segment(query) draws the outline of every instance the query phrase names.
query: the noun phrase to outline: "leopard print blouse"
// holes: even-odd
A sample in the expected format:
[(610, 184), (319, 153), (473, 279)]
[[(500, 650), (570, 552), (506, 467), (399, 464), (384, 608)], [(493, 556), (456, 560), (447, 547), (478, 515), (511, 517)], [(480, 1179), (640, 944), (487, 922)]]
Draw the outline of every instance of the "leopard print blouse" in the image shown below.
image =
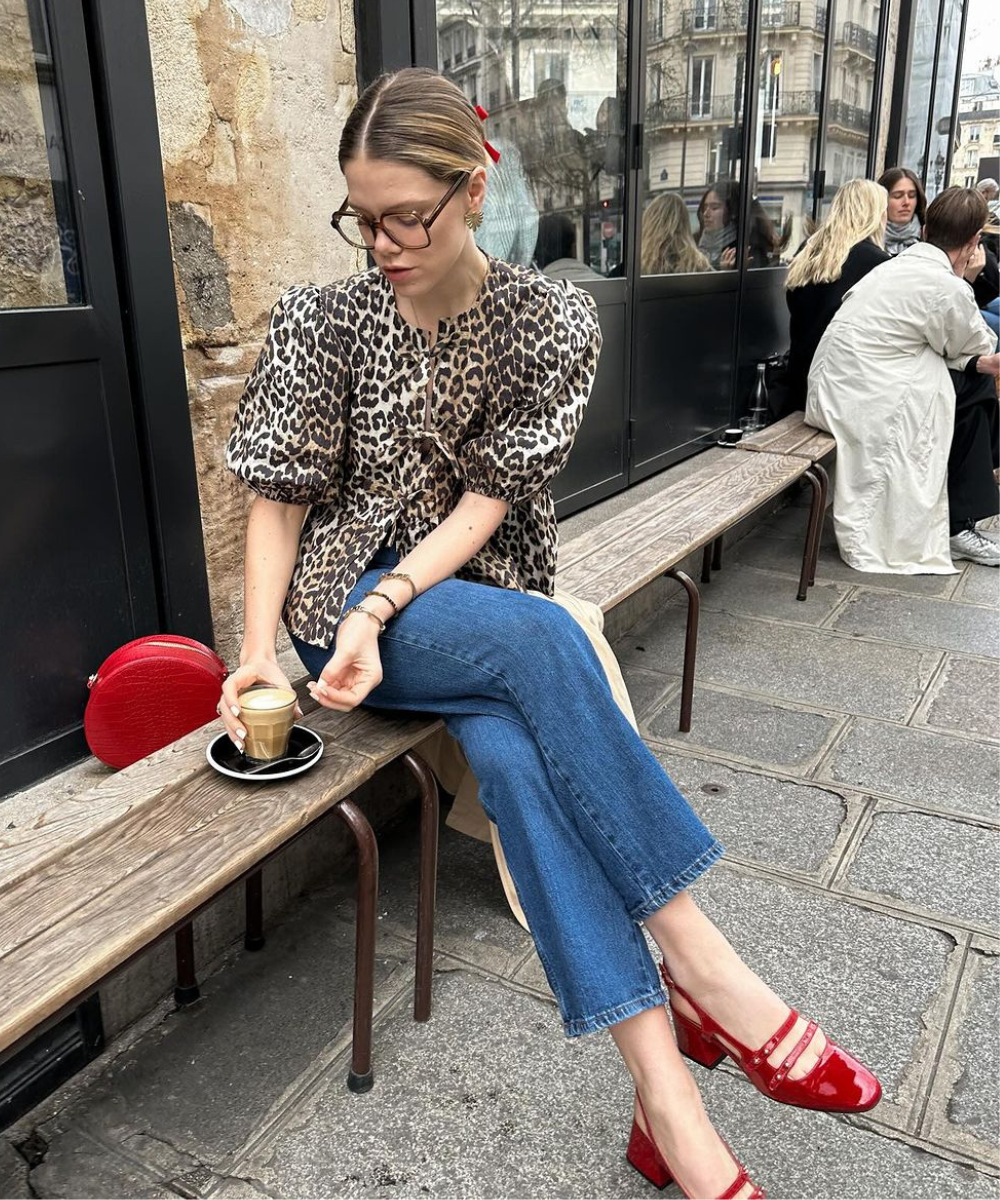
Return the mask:
[(290, 632), (312, 645), (331, 646), (345, 600), (378, 547), (391, 543), (405, 556), (451, 512), (465, 490), (509, 502), (509, 513), (489, 541), (457, 575), (462, 579), (553, 594), (558, 533), (549, 483), (566, 462), (591, 392), (601, 340), (594, 300), (574, 285), (491, 258), (481, 291), (472, 309), (440, 324), (434, 347), (399, 315), (390, 283), (375, 269), (330, 286), (294, 286), (275, 304), (266, 341), (241, 398), (227, 451), (227, 465), (259, 495), (280, 502), (309, 506), (282, 618)]

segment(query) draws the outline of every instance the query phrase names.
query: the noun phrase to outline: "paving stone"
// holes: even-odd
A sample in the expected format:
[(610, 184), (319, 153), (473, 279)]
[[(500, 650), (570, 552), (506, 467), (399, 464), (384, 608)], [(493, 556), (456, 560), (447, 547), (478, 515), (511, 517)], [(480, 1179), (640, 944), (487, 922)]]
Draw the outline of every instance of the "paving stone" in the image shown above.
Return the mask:
[(816, 871), (826, 861), (848, 812), (844, 799), (837, 794), (817, 787), (793, 783), (730, 768), (719, 763), (669, 753), (654, 744), (651, 748), (677, 787), (716, 836), (725, 844), (727, 853), (761, 863), (803, 871)]
[(844, 632), (932, 648), (937, 648), (984, 656), (997, 656), (1000, 651), (1000, 613), (952, 600), (937, 600), (918, 596), (859, 590), (846, 603), (833, 620), (832, 627)]
[[(848, 590), (845, 586), (819, 581), (809, 592), (807, 601), (801, 602), (796, 599), (797, 584), (784, 575), (736, 562), (731, 566), (725, 562), (721, 572), (713, 572), (710, 584), (700, 586), (702, 611), (724, 611), (738, 615), (760, 616), (807, 625), (819, 625), (840, 602)], [(683, 596), (674, 603), (685, 604)]]
[(728, 756), (794, 771), (813, 763), (841, 725), (842, 719), (796, 709), (752, 697), (697, 686), (694, 691), (692, 730), (685, 734), (678, 732), (678, 705), (673, 699), (647, 718), (646, 729), (651, 737), (680, 746), (713, 750)]
[(978, 971), (952, 1053), (964, 1066), (964, 1072), (954, 1086), (948, 1109), (950, 1119), (968, 1132), (994, 1146), (1000, 1143), (1000, 1000), (1000, 959), (977, 957)]
[(933, 697), (923, 716), (923, 723), (936, 728), (987, 737), (1000, 738), (1000, 671), (995, 663), (955, 656), (948, 656)]
[(28, 1181), (28, 1163), (7, 1140), (0, 1138), (0, 1195), (7, 1200), (24, 1200), (32, 1196)]
[[(859, 572), (850, 567), (840, 558), (835, 542), (825, 539), (821, 544), (816, 573), (817, 583), (834, 583), (855, 585), (930, 596), (946, 597), (952, 594), (958, 582), (957, 575), (902, 575)], [(732, 559), (761, 569), (777, 571), (798, 577), (801, 567), (802, 543), (791, 538), (753, 535), (734, 548)]]
[[(173, 1014), (110, 1065), (61, 1116), (74, 1138), (81, 1129), (107, 1143), (128, 1149), (129, 1156), (169, 1177), (157, 1154), (164, 1144), (196, 1160), (187, 1166), (220, 1162), (247, 1138), (269, 1108), (350, 1022), (353, 1009), (354, 928), (333, 920), (334, 894), (318, 892), (297, 906), (292, 919), (266, 930), (267, 946), (261, 953), (245, 954), (202, 984), (203, 1000), (194, 1007)], [(376, 995), (400, 961), (380, 953), (376, 960)], [(73, 1154), (61, 1158), (61, 1171), (71, 1170)], [(65, 1177), (66, 1194), (75, 1195), (72, 1177)], [(377, 1036), (374, 1055), (376, 1073), (381, 1065)], [(410, 947), (401, 947), (409, 963)]]
[[(902, 721), (908, 717), (940, 661), (940, 653), (872, 642), (863, 643), (829, 632), (755, 620), (710, 611), (702, 614), (698, 643), (697, 680), (773, 696), (780, 701), (790, 701), (846, 713), (858, 713)], [(621, 659), (665, 673), (679, 674), (683, 663), (684, 617), (682, 609), (672, 606), (620, 639), (615, 648)]]
[(641, 723), (651, 710), (663, 699), (666, 692), (676, 690), (678, 683), (677, 677), (664, 675), (658, 672), (648, 671), (629, 663), (621, 663), (622, 672), (637, 720)]
[(880, 1078), (886, 1099), (893, 1101), (924, 1026), (924, 1016), (939, 989), (955, 941), (937, 931), (771, 879), (751, 878), (721, 865), (699, 878), (693, 889), (700, 904), (725, 933), (742, 957), (790, 1004), (819, 1021), (832, 1037), (865, 1062)]
[[(565, 1041), (549, 1006), (528, 996), (505, 992), (498, 983), (459, 974), (435, 982), (435, 1019), (421, 1027), (395, 1016), (380, 1032), (399, 1066), (365, 1097), (354, 1097), (326, 1085), (305, 1110), (294, 1115), (249, 1173), (273, 1194), (306, 1197), (622, 1197), (649, 1198), (649, 1186), (624, 1160), (631, 1108), (631, 1086), (609, 1038), (601, 1036)], [(830, 1117), (766, 1103), (748, 1084), (723, 1072), (697, 1072), (710, 1114), (772, 1197), (982, 1197), (994, 1195), (989, 1179)]]
[(146, 1168), (141, 1161), (114, 1152), (101, 1140), (78, 1128), (68, 1128), (61, 1136), (53, 1140), (42, 1162), (31, 1171), (30, 1180), (34, 1195), (53, 1200), (176, 1200), (178, 1193), (168, 1186), (170, 1171), (165, 1179), (160, 1171)]
[(884, 811), (876, 813), (847, 873), (847, 882), (854, 887), (892, 897), (913, 905), (994, 928), (1000, 917), (1000, 901), (995, 866), (1000, 859), (1000, 831), (928, 814)]
[[(435, 946), (438, 951), (450, 953), (493, 973), (508, 976), (520, 963), (533, 941), (514, 919), (505, 898), (491, 845), (442, 826), (440, 834), (437, 893), (435, 919)], [(379, 914), (380, 929), (404, 937), (415, 937), (419, 848), (417, 823), (401, 827), (394, 839), (380, 838), (380, 867)], [(343, 920), (353, 919), (353, 900), (344, 896), (336, 909)]]
[(966, 569), (955, 598), (966, 603), (996, 606), (1000, 606), (1000, 574), (995, 570), (973, 564)]
[(873, 790), (919, 804), (981, 815), (996, 821), (999, 809), (1000, 773), (996, 747), (938, 733), (858, 718), (822, 768), (823, 777), (859, 790)]

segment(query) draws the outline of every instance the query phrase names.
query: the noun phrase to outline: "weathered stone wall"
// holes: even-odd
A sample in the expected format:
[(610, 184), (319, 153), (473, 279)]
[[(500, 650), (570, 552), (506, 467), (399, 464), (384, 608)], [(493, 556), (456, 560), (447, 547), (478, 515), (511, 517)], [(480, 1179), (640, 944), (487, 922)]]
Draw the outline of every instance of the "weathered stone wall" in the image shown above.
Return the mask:
[(353, 10), (350, 0), (146, 0), (164, 171), (215, 629), (219, 651), (230, 661), (236, 657), (242, 626), (242, 545), (248, 493), (222, 466), (224, 446), (241, 389), (260, 347), (272, 303), (292, 283), (332, 280), (359, 268), (359, 258), (330, 229), (328, 217), (344, 197), (344, 184), (337, 165), (337, 148), (344, 121), (356, 97)]

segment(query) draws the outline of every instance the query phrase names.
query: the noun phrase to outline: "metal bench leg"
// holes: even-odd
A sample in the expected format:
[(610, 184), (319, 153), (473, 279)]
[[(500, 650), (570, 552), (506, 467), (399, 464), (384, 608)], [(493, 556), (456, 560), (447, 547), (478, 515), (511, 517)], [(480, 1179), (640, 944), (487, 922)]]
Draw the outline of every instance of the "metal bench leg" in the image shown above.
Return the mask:
[(697, 641), (700, 606), (700, 596), (696, 585), (686, 573), (676, 568), (666, 571), (667, 576), (680, 582), (687, 592), (688, 601), (687, 622), (682, 682), (679, 731), (685, 733), (691, 730), (693, 691), (696, 661)]
[(712, 545), (712, 570), (717, 571), (722, 570), (723, 560), (723, 535), (718, 536)]
[(179, 1008), (190, 1006), (200, 999), (200, 991), (195, 971), (195, 960), (193, 934), (193, 923), (189, 922), (175, 932), (176, 978), (174, 993), (175, 1002)]
[(437, 780), (421, 757), (413, 752), (404, 755), (402, 761), (418, 782), (421, 796), (419, 892), (418, 899), (417, 926), (416, 975), (414, 993), (414, 1019), (421, 1022), (429, 1020), (431, 1013), (431, 993), (434, 947), (434, 929), (439, 820), (439, 800)]
[(820, 479), (821, 494), (819, 526), (815, 539), (809, 581), (810, 586), (814, 585), (815, 581), (819, 550), (822, 539), (822, 534), (829, 494), (829, 476), (827, 470), (818, 462), (813, 464), (812, 469)]
[(707, 543), (703, 549), (703, 553), (701, 577), (702, 584), (711, 582), (712, 548), (712, 543)]
[(803, 476), (809, 483), (812, 489), (812, 500), (806, 534), (797, 600), (806, 601), (810, 579), (810, 573), (814, 574), (819, 545), (823, 515), (823, 488), (819, 477), (811, 467)]
[(247, 951), (258, 951), (264, 947), (263, 920), (262, 870), (258, 870), (247, 877), (245, 883), (245, 931), (244, 946)]
[(336, 805), (335, 810), (351, 831), (355, 839), (358, 853), (358, 873), (356, 911), (356, 939), (352, 1058), (347, 1083), (350, 1090), (356, 1093), (366, 1092), (373, 1087), (372, 1052), (375, 940), (375, 915), (378, 887), (378, 847), (371, 825), (356, 804), (349, 797)]

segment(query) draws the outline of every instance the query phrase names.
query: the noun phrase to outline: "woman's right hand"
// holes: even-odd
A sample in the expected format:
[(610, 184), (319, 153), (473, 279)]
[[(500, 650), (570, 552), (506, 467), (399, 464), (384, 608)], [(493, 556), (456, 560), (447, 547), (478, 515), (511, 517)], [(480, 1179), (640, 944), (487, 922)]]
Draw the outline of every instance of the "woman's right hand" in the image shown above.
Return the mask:
[(991, 375), (997, 378), (1000, 373), (1000, 353), (994, 353), (992, 354), (979, 356), (976, 366), (977, 373)]
[[(291, 685), (273, 657), (260, 656), (248, 658), (228, 677), (223, 685), (221, 699), (217, 710), (230, 738), (242, 753), (247, 732), (239, 719), (239, 694), (257, 682), (293, 690)], [(302, 710), (296, 703), (295, 716), (302, 717)]]
[(727, 247), (721, 251), (720, 260), (720, 265), (721, 269), (731, 269), (735, 267), (736, 261), (736, 251), (735, 247)]

